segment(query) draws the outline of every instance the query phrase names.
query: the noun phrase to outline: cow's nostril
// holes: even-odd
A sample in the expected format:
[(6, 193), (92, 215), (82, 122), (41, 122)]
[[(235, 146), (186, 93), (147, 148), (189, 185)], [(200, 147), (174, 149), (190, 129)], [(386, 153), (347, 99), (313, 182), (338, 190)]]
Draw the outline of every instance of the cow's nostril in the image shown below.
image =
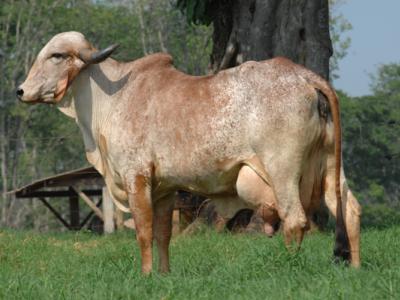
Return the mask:
[(24, 92), (25, 91), (21, 88), (18, 88), (16, 91), (17, 98), (18, 96), (19, 98), (23, 96)]

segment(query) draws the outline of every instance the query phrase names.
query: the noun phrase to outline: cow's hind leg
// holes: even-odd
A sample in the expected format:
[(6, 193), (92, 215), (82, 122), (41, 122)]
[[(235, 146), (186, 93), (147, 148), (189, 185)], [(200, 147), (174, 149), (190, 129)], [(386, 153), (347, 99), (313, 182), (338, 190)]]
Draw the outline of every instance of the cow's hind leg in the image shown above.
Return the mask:
[(164, 273), (169, 272), (170, 268), (169, 263), (169, 245), (172, 233), (172, 218), (175, 201), (175, 197), (173, 193), (153, 203), (154, 205), (154, 213), (153, 230), (154, 236), (157, 246), (159, 258), (159, 272)]
[(153, 234), (152, 230), (153, 224), (153, 211), (151, 201), (151, 191), (148, 182), (151, 182), (143, 176), (140, 175), (135, 177), (133, 182), (130, 183), (130, 191), (128, 194), (129, 204), (136, 227), (136, 237), (140, 248), (142, 261), (142, 272), (145, 274), (149, 274), (152, 269), (152, 246)]
[(284, 222), (284, 231), (285, 243), (289, 249), (294, 240), (297, 244), (297, 248), (299, 248), (303, 238), (306, 225), (306, 217), (300, 201), (299, 192), (299, 186), (298, 179), (294, 176), (292, 172), (283, 172), (283, 163), (280, 169), (281, 173), (277, 172), (272, 175), (274, 179), (272, 183), (274, 186), (274, 190), (265, 182), (248, 166), (243, 166), (239, 173), (236, 186), (239, 197), (255, 206), (261, 207), (266, 205), (270, 207), (267, 214), (263, 215), (265, 223), (275, 225), (279, 219), (276, 214), (275, 207), (277, 208), (280, 217)]
[[(299, 189), (299, 185), (301, 170), (301, 156), (297, 153), (303, 153), (294, 147), (290, 151), (286, 149), (287, 152), (283, 151), (286, 154), (278, 157), (274, 157), (272, 161), (265, 161), (264, 165), (269, 167), (268, 170), (275, 195), (276, 206), (279, 216), (283, 223), (283, 231), (286, 247), (290, 250), (295, 249), (299, 249), (301, 245), (307, 225), (307, 218), (300, 199)], [(297, 244), (293, 249), (293, 243)]]
[[(342, 209), (345, 225), (343, 229), (337, 229), (336, 238), (334, 253), (336, 257), (346, 260), (350, 259), (351, 265), (358, 268), (360, 264), (360, 222), (361, 208), (358, 202), (348, 187), (342, 171), (341, 178)], [(327, 207), (337, 220), (337, 203), (335, 191), (335, 187), (334, 168), (328, 169), (328, 170), (325, 180), (324, 188), (325, 192), (324, 196)], [(340, 232), (341, 230), (345, 230), (345, 232)]]
[(292, 248), (293, 241), (297, 245), (296, 249), (300, 248), (307, 225), (307, 219), (300, 201), (298, 183), (297, 181), (287, 180), (274, 183), (274, 187), (278, 205), (278, 210), (280, 217), (283, 222), (283, 232), (286, 246), (290, 251)]
[(347, 201), (345, 207), (345, 219), (349, 241), (350, 247), (351, 261), (351, 265), (355, 267), (360, 267), (360, 225), (361, 207), (356, 199), (349, 188), (347, 191)]

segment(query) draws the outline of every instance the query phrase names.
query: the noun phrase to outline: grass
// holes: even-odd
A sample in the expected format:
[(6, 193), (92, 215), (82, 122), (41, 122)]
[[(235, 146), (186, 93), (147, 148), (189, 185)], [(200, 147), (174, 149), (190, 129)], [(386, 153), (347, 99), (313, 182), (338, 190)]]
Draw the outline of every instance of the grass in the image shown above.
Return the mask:
[(171, 258), (172, 272), (168, 275), (160, 275), (156, 272), (146, 278), (139, 273), (140, 263), (138, 248), (132, 232), (124, 232), (109, 236), (100, 236), (87, 233), (59, 233), (45, 234), (23, 231), (0, 230), (0, 299), (225, 299), (400, 299), (400, 225), (382, 230), (372, 229), (364, 231), (362, 237), (362, 251), (363, 267), (358, 270), (330, 263), (333, 244), (333, 234), (320, 234), (307, 235), (300, 253), (290, 254), (285, 250), (280, 236), (270, 239), (260, 235), (243, 235), (219, 234), (209, 230), (191, 237), (176, 237), (171, 243)]

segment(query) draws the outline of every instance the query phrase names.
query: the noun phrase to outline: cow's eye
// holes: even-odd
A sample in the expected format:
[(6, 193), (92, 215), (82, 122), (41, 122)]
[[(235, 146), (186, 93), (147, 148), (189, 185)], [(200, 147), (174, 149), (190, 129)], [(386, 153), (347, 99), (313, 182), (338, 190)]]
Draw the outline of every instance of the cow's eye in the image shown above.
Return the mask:
[(58, 63), (59, 62), (67, 57), (67, 55), (62, 53), (54, 53), (50, 56), (51, 60), (55, 63)]

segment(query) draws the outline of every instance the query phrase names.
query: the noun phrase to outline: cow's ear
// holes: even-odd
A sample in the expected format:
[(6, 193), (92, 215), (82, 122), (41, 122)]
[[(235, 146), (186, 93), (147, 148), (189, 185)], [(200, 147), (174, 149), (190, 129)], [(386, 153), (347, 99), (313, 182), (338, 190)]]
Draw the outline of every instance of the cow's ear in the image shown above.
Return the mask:
[(85, 64), (79, 59), (75, 58), (72, 62), (69, 67), (63, 74), (57, 83), (55, 92), (54, 97), (55, 102), (57, 103), (61, 101), (67, 92), (69, 87), (84, 66)]
[(80, 51), (79, 54), (79, 58), (87, 65), (92, 64), (96, 64), (101, 62), (108, 58), (119, 46), (119, 44), (114, 44), (104, 49), (99, 51), (86, 49)]

